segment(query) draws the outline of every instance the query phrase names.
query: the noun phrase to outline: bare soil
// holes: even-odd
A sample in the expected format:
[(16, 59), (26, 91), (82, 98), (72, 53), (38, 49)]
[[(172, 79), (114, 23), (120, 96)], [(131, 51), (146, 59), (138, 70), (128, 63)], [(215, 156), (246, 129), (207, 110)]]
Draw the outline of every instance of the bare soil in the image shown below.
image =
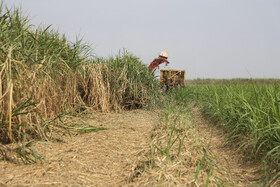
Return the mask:
[(88, 119), (87, 123), (95, 127), (102, 127), (109, 128), (106, 130), (83, 134), (67, 140), (66, 143), (54, 143), (38, 142), (35, 147), (38, 152), (45, 157), (44, 162), (28, 165), (16, 165), (8, 162), (0, 161), (0, 184), (10, 186), (14, 185), (39, 186), (122, 186), (127, 183), (129, 173), (134, 169), (132, 165), (139, 152), (149, 146), (149, 134), (157, 118), (157, 113), (141, 110), (125, 112), (117, 114), (113, 113), (101, 114), (92, 114), (93, 119)]
[[(108, 130), (82, 134), (71, 138), (65, 137), (65, 143), (53, 142), (40, 142), (36, 143), (35, 148), (44, 158), (43, 162), (27, 165), (17, 165), (0, 160), (0, 186), (137, 186), (137, 183), (130, 181), (131, 174), (134, 172), (140, 155), (150, 147), (152, 129), (157, 123), (159, 114), (155, 112), (140, 110), (135, 110), (118, 113), (94, 113), (90, 116), (94, 119), (87, 119), (87, 123), (95, 127), (104, 127)], [(197, 109), (194, 109), (194, 120), (197, 125), (197, 131), (204, 140), (209, 146), (210, 151), (214, 156), (215, 160), (226, 172), (226, 177), (233, 186), (254, 186), (252, 182), (258, 177), (255, 173), (256, 169), (254, 165), (247, 164), (241, 161), (242, 157), (238, 154), (234, 152), (224, 144), (224, 136), (221, 130), (214, 128), (202, 118)]]

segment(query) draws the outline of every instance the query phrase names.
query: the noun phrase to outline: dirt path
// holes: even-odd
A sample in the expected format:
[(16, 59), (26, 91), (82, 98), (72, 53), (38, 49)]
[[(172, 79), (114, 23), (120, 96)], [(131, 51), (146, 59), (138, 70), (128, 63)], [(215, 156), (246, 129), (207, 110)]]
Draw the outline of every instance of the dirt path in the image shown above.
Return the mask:
[(248, 186), (261, 186), (256, 183), (256, 180), (260, 179), (261, 177), (257, 172), (260, 166), (258, 163), (246, 161), (241, 153), (239, 153), (231, 147), (227, 145), (225, 140), (226, 136), (221, 128), (215, 126), (208, 121), (203, 118), (201, 112), (199, 112), (199, 108), (193, 105), (192, 110), (193, 119), (196, 126), (197, 132), (202, 138), (203, 136), (203, 141), (207, 146), (211, 155), (210, 156), (214, 163), (216, 163), (226, 182), (230, 186), (241, 186), (239, 187)]
[[(104, 127), (109, 129), (93, 133), (88, 133), (73, 137), (64, 143), (50, 143), (38, 142), (35, 147), (38, 152), (45, 156), (44, 162), (30, 165), (24, 165), (18, 166), (11, 163), (0, 161), (0, 186), (20, 186), (24, 185), (29, 186), (131, 186), (138, 185), (138, 183), (128, 183), (129, 177), (133, 172), (142, 152), (148, 150), (151, 142), (151, 132), (157, 121), (158, 113), (141, 110), (137, 110), (116, 114), (93, 114), (94, 119), (87, 119), (87, 123), (96, 127)], [(241, 163), (241, 157), (224, 146), (224, 136), (221, 130), (214, 128), (206, 121), (201, 116), (197, 108), (194, 108), (193, 115), (196, 130), (199, 136), (203, 138), (209, 149), (212, 154), (213, 161), (216, 162), (223, 171), (222, 174), (226, 179), (229, 186), (253, 186), (252, 181), (259, 177), (254, 173), (257, 169), (253, 165)], [(192, 179), (195, 172), (196, 162), (192, 166), (182, 165), (182, 167), (189, 167)], [(148, 185), (149, 180), (154, 180), (152, 175), (148, 173), (138, 177), (145, 177)], [(150, 168), (156, 172), (162, 172), (157, 168)], [(184, 163), (184, 160), (180, 161), (177, 163)], [(164, 166), (164, 171), (169, 171)]]
[(74, 137), (65, 143), (37, 143), (36, 150), (40, 153), (45, 156), (45, 162), (36, 164), (17, 166), (13, 164), (0, 161), (0, 186), (4, 184), (9, 186), (13, 185), (56, 186), (123, 186), (127, 181), (128, 176), (133, 168), (133, 164), (137, 158), (138, 153), (149, 145), (149, 134), (155, 122), (156, 117), (156, 113), (140, 110), (125, 112), (118, 114), (93, 114), (94, 119), (86, 122), (96, 127), (105, 127), (109, 130), (100, 131), (95, 133), (89, 133)]

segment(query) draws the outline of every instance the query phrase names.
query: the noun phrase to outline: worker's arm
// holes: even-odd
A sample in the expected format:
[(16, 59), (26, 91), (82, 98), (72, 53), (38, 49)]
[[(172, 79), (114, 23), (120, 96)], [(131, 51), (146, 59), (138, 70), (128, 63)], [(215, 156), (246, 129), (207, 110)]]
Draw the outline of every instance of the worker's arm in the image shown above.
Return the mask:
[(170, 63), (165, 59), (167, 58), (157, 58), (155, 59), (154, 60), (149, 66), (150, 71), (152, 71), (161, 64), (165, 62), (168, 64)]

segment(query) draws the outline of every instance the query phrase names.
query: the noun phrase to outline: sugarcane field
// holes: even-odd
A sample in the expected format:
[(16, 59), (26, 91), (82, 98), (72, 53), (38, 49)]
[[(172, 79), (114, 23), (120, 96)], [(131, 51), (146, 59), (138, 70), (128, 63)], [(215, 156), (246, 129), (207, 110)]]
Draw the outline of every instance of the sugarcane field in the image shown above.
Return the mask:
[(280, 4), (277, 0), (259, 1), (250, 0), (208, 1), (183, 0), (173, 1), (106, 1), (42, 0), (0, 0), (0, 187), (17, 186), (137, 186), (241, 187), (280, 187), (280, 44)]

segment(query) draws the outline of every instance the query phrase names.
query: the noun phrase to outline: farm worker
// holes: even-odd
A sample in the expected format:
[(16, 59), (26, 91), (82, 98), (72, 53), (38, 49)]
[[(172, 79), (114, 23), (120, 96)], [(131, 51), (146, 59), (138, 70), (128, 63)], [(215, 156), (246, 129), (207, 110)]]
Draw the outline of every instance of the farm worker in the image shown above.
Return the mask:
[(165, 64), (169, 64), (168, 60), (167, 62), (168, 56), (168, 52), (166, 51), (162, 51), (159, 53), (159, 57), (154, 59), (149, 66), (149, 70), (152, 71), (161, 64), (165, 62), (167, 63)]

